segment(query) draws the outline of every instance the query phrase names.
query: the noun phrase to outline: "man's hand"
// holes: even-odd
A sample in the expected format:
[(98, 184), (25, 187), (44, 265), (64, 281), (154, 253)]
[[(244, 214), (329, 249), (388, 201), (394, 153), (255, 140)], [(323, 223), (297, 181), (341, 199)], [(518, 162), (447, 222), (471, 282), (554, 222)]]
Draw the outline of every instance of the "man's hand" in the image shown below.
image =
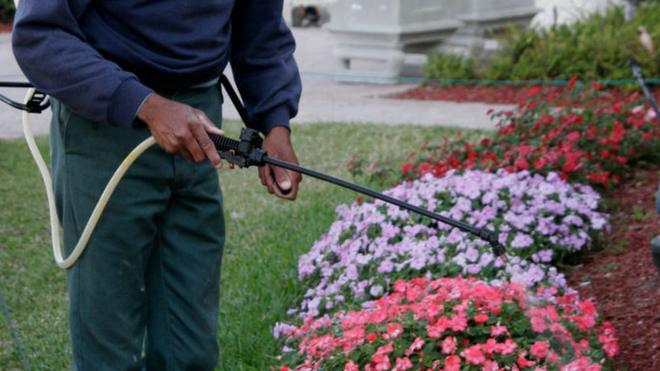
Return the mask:
[[(268, 191), (280, 198), (292, 201), (296, 199), (300, 183), (302, 176), (298, 173), (267, 164), (259, 169), (259, 174), (262, 184), (267, 187)], [(291, 143), (289, 129), (282, 127), (274, 127), (266, 137), (262, 148), (267, 152), (270, 157), (293, 163), (298, 165), (298, 161)]]
[(223, 131), (216, 127), (203, 112), (190, 106), (167, 99), (155, 94), (151, 94), (137, 115), (147, 126), (159, 145), (168, 153), (180, 155), (189, 160), (199, 163), (207, 159), (217, 168), (221, 166), (221, 159), (213, 143), (209, 138), (208, 133), (219, 135), (224, 135)]

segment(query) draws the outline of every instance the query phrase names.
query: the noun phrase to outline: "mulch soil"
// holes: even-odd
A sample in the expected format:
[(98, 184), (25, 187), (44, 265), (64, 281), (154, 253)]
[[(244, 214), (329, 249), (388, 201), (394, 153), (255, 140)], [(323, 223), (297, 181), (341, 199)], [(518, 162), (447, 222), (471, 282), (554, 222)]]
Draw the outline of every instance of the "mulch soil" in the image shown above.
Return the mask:
[(635, 179), (606, 194), (610, 207), (612, 230), (606, 237), (603, 250), (590, 254), (581, 265), (574, 267), (568, 275), (570, 286), (576, 288), (583, 299), (591, 298), (595, 301), (600, 314), (607, 320), (611, 321), (616, 329), (619, 338), (621, 351), (616, 360), (617, 369), (627, 370), (660, 370), (660, 270), (654, 265), (650, 250), (650, 240), (655, 236), (660, 234), (660, 218), (655, 210), (655, 196), (660, 180), (660, 167), (650, 170), (637, 170)]
[(6, 23), (0, 23), (0, 33), (9, 32), (13, 31), (12, 30), (12, 24), (10, 23), (4, 24)]
[[(531, 86), (495, 86), (473, 85), (442, 85), (429, 83), (389, 97), (399, 99), (436, 101), (467, 102), (477, 102), (491, 104), (515, 104), (526, 101)], [(545, 95), (559, 95), (566, 88), (562, 86), (542, 86), (541, 93)], [(603, 91), (604, 93), (613, 95), (614, 98), (622, 99), (630, 94), (614, 88), (610, 88)], [(656, 89), (655, 92), (656, 100), (660, 99), (660, 90)]]

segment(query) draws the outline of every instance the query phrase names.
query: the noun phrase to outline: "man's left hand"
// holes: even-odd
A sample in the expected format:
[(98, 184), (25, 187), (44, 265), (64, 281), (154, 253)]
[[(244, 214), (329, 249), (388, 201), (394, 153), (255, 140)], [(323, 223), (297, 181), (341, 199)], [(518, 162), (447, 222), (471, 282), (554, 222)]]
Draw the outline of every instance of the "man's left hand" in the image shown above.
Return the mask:
[[(292, 201), (296, 199), (300, 183), (302, 176), (298, 173), (266, 164), (259, 169), (259, 176), (263, 185), (267, 188), (270, 193), (275, 195), (280, 198)], [(266, 137), (262, 148), (267, 152), (270, 157), (296, 164), (298, 164), (298, 160), (290, 140), (290, 132), (288, 128), (277, 126), (272, 129)]]

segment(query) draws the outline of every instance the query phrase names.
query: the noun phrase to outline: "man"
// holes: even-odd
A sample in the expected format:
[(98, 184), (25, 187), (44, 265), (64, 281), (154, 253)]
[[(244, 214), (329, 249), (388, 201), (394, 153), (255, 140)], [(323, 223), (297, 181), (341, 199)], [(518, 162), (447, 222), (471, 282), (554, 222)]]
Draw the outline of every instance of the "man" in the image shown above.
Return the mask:
[[(229, 60), (248, 112), (249, 125), (266, 134), (264, 148), (271, 156), (297, 162), (289, 137), (288, 121), (296, 114), (301, 85), (293, 54), (295, 43), (282, 18), (282, 0), (122, 0), (23, 0), (17, 9), (13, 37), (13, 50), (23, 71), (35, 86), (54, 97), (51, 133), (51, 154), (58, 211), (63, 224), (65, 249), (71, 251), (112, 172), (133, 147), (152, 134), (161, 148), (152, 148), (136, 162), (118, 188), (80, 261), (68, 271), (71, 335), (76, 370), (212, 370), (217, 362), (217, 329), (220, 261), (224, 237), (222, 203), (215, 169), (221, 162), (207, 134), (223, 134), (217, 126), (222, 119), (217, 79)], [(258, 171), (262, 182), (272, 194), (284, 199), (296, 199), (300, 175), (266, 166)]]

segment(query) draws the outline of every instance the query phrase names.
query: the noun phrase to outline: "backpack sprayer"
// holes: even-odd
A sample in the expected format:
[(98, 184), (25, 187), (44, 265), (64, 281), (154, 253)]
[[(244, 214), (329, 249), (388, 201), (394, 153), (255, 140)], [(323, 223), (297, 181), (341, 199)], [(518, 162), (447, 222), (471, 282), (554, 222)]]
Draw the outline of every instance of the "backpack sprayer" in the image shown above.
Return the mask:
[[(11, 88), (29, 88), (24, 103), (16, 102), (0, 94), (0, 101), (24, 112), (22, 116), (24, 135), (31, 153), (39, 169), (46, 189), (50, 212), (51, 235), (54, 259), (59, 267), (67, 269), (74, 265), (84, 251), (90, 238), (114, 191), (128, 169), (146, 150), (156, 144), (155, 138), (150, 137), (133, 149), (122, 162), (109, 181), (91, 215), (78, 242), (69, 256), (65, 258), (62, 251), (59, 231), (60, 223), (56, 210), (51, 177), (47, 166), (36, 144), (31, 128), (29, 114), (34, 113), (41, 113), (50, 106), (48, 97), (27, 83), (7, 82), (0, 82), (0, 87)], [(209, 135), (220, 156), (229, 163), (243, 168), (270, 165), (307, 175), (394, 205), (451, 226), (482, 239), (490, 244), (495, 255), (504, 259), (505, 249), (499, 242), (495, 232), (446, 217), (432, 211), (418, 207), (365, 187), (307, 168), (271, 157), (262, 149), (263, 139), (257, 131), (249, 128), (242, 128), (239, 140), (213, 135)], [(227, 78), (222, 75), (221, 82), (244, 123), (248, 123), (246, 111), (238, 95)]]

